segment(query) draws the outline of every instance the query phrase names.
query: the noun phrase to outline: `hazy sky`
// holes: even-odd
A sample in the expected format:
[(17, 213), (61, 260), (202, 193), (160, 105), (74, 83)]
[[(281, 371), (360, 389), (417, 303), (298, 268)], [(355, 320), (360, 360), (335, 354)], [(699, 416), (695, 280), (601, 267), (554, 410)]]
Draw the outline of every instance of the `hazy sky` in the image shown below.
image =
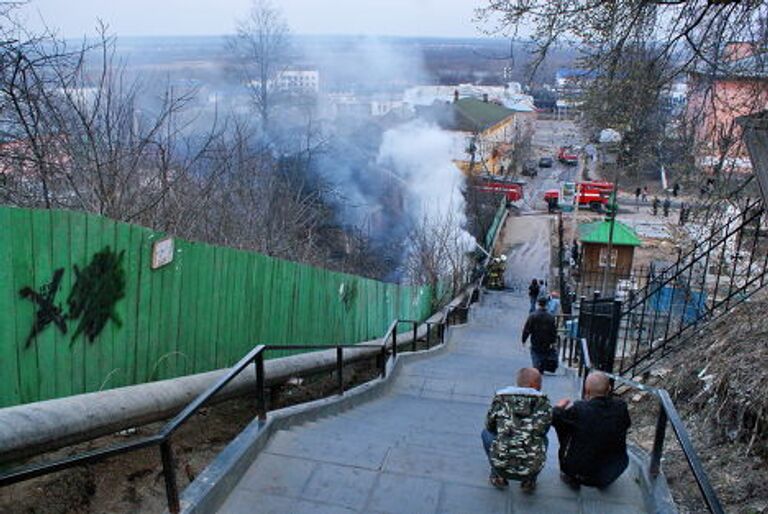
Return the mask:
[[(49, 27), (58, 30), (63, 37), (78, 37), (92, 32), (98, 17), (110, 25), (111, 31), (119, 36), (154, 35), (214, 35), (232, 33), (236, 19), (245, 15), (251, 4), (250, 0), (32, 0), (24, 9), (27, 24), (39, 28), (41, 16)], [(472, 21), (474, 8), (484, 4), (485, 0), (274, 0), (274, 4), (282, 10), (293, 32), (299, 34), (350, 34), (428, 36), (475, 36), (480, 35)]]

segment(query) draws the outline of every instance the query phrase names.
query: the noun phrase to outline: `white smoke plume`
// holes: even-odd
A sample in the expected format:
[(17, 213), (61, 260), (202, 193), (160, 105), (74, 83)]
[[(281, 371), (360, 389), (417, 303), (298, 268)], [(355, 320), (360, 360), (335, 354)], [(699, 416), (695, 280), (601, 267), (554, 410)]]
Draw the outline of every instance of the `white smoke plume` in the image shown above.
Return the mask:
[[(410, 206), (409, 215), (417, 230), (424, 229), (431, 231), (434, 237), (446, 237), (451, 240), (443, 242), (440, 251), (446, 254), (437, 257), (446, 261), (453, 261), (454, 268), (458, 261), (463, 261), (462, 255), (473, 250), (475, 246), (475, 240), (466, 230), (465, 202), (462, 192), (465, 182), (464, 176), (452, 161), (457, 139), (450, 133), (422, 120), (415, 120), (384, 132), (377, 163), (390, 169), (405, 185), (406, 205)], [(443, 271), (450, 271), (451, 262), (445, 262)], [(412, 247), (405, 252), (418, 251)]]

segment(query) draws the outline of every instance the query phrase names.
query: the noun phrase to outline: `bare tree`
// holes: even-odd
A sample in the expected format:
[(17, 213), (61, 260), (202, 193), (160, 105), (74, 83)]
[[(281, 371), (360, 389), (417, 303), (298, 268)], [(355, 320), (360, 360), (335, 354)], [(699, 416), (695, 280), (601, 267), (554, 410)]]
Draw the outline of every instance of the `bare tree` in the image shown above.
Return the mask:
[(720, 46), (729, 41), (750, 41), (765, 42), (767, 37), (768, 6), (765, 2), (726, 0), (646, 0), (617, 2), (609, 0), (487, 0), (486, 6), (476, 11), (478, 20), (490, 26), (489, 31), (518, 35), (521, 31), (530, 31), (536, 55), (534, 67), (541, 63), (549, 50), (561, 42), (577, 42), (584, 60), (591, 66), (612, 72), (619, 69), (627, 50), (631, 51), (638, 41), (655, 42), (656, 59), (675, 61), (676, 66), (669, 70), (669, 78), (675, 76), (697, 60), (711, 61)]
[[(10, 101), (4, 112), (7, 144), (0, 151), (0, 157), (7, 174), (16, 181), (17, 191), (30, 192), (27, 196), (15, 196), (16, 203), (34, 206), (78, 208), (126, 221), (136, 221), (165, 230), (170, 215), (165, 202), (176, 184), (184, 179), (191, 162), (200, 158), (215, 135), (215, 126), (198, 138), (195, 148), (185, 147), (185, 122), (180, 118), (195, 91), (177, 95), (169, 87), (154, 110), (141, 105), (143, 93), (140, 82), (127, 79), (124, 67), (115, 61), (115, 40), (107, 35), (106, 28), (101, 26), (98, 43), (72, 51), (56, 39), (44, 39), (20, 51), (0, 89)], [(87, 64), (93, 53), (99, 55), (95, 64)]]
[(254, 0), (249, 16), (240, 21), (237, 27), (237, 32), (230, 43), (237, 56), (238, 71), (250, 93), (260, 118), (262, 129), (265, 133), (269, 132), (270, 117), (276, 103), (276, 98), (279, 93), (279, 78), (284, 71), (289, 59), (289, 29), (279, 9), (274, 6), (270, 0)]
[(406, 241), (406, 255), (403, 265), (404, 277), (412, 283), (419, 284), (430, 284), (437, 292), (441, 286), (444, 293), (442, 297), (435, 296), (435, 308), (443, 304), (445, 300), (454, 294), (467, 282), (472, 265), (471, 255), (467, 246), (470, 237), (459, 224), (455, 213), (449, 208), (439, 217), (425, 215), (415, 225)]

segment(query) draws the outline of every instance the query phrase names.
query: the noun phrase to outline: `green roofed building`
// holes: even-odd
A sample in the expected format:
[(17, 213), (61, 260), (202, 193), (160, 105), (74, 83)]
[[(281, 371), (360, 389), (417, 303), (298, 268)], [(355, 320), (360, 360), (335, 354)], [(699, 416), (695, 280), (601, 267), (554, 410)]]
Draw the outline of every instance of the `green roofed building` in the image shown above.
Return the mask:
[(479, 133), (489, 130), (502, 123), (507, 121), (514, 116), (514, 111), (495, 103), (485, 101), (475, 98), (463, 98), (450, 105), (452, 105), (454, 113), (454, 128), (463, 131)]
[[(610, 221), (597, 221), (599, 222), (585, 223), (579, 226), (580, 243), (608, 244), (610, 235)], [(615, 221), (612, 239), (613, 245), (620, 246), (641, 246), (642, 242), (632, 228), (618, 221)]]
[[(642, 242), (635, 231), (630, 227), (618, 221), (614, 222), (613, 234), (611, 238), (611, 221), (600, 221), (581, 224), (579, 228), (579, 241), (581, 245), (581, 255), (579, 271), (580, 283), (582, 294), (598, 290), (605, 296), (613, 295), (616, 290), (619, 281), (629, 279), (632, 271), (635, 247), (641, 246)], [(608, 250), (610, 238), (611, 242), (610, 258)]]
[(467, 174), (476, 173), (504, 174), (510, 172), (510, 166), (517, 166), (513, 159), (515, 145), (521, 140), (531, 136), (535, 119), (535, 112), (513, 110), (489, 99), (486, 94), (482, 99), (472, 97), (458, 98), (458, 93), (453, 102), (436, 102), (429, 106), (417, 108), (417, 112), (421, 118), (434, 122), (441, 128), (457, 134), (457, 146), (454, 150), (452, 158), (459, 168)]

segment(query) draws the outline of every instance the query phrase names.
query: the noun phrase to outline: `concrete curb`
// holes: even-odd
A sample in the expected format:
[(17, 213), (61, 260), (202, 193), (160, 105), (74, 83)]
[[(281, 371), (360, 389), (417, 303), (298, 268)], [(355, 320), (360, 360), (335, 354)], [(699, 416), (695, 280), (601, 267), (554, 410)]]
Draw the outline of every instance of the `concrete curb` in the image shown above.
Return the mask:
[(648, 511), (657, 514), (677, 514), (678, 510), (676, 506), (670, 490), (665, 476), (662, 471), (656, 479), (651, 479), (648, 471), (650, 467), (650, 457), (646, 451), (634, 445), (628, 445), (628, 455), (631, 461), (639, 468), (640, 472), (637, 477), (641, 483), (641, 487), (645, 493), (646, 507)]
[(273, 434), (280, 430), (336, 414), (383, 396), (390, 391), (404, 364), (432, 357), (447, 350), (451, 343), (453, 326), (447, 327), (445, 344), (417, 352), (398, 354), (397, 362), (388, 361), (386, 379), (378, 378), (349, 390), (343, 397), (335, 396), (285, 408), (270, 412), (266, 423), (255, 419), (231, 442), (217, 456), (184, 491), (181, 498), (181, 512), (188, 514), (200, 514), (216, 512), (254, 460), (264, 448)]

